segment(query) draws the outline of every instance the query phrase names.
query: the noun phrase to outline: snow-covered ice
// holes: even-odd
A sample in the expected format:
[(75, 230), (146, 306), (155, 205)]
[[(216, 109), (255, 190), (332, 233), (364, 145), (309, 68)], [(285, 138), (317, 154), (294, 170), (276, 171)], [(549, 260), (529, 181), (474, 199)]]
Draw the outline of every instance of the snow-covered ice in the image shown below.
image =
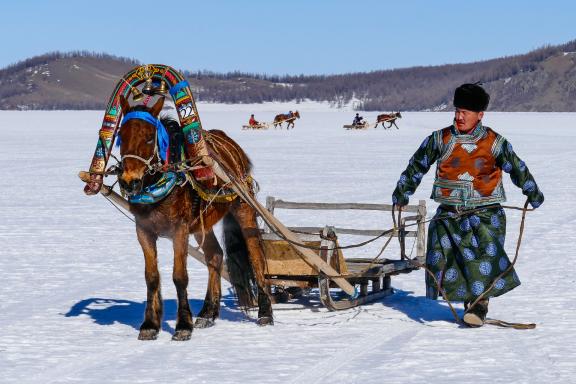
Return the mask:
[[(464, 329), (454, 323), (446, 304), (425, 299), (423, 271), (392, 278), (396, 294), (373, 304), (339, 312), (327, 312), (313, 296), (297, 304), (274, 305), (276, 326), (261, 328), (237, 309), (228, 284), (224, 283), (221, 318), (213, 329), (196, 329), (188, 342), (171, 342), (175, 321), (176, 299), (171, 277), (172, 259), (170, 242), (162, 239), (159, 244), (165, 319), (159, 339), (150, 343), (136, 340), (146, 297), (143, 260), (132, 223), (101, 196), (85, 197), (77, 172), (89, 168), (103, 112), (1, 112), (0, 116), (0, 219), (0, 383), (13, 383), (391, 383), (564, 383), (573, 382), (576, 374), (576, 312), (575, 267), (576, 211), (572, 199), (576, 185), (576, 113), (487, 113), (484, 122), (508, 138), (533, 173), (547, 199), (541, 208), (528, 215), (517, 269), (523, 284), (508, 294), (491, 301), (489, 315), (503, 320), (538, 323), (535, 330), (519, 331), (488, 326), (478, 329)], [(258, 198), (263, 203), (267, 194), (294, 201), (358, 202), (388, 203), (397, 178), (426, 134), (450, 124), (451, 113), (404, 113), (397, 130), (347, 131), (341, 126), (351, 122), (354, 113), (305, 104), (248, 106), (199, 105), (204, 128), (221, 128), (242, 145), (254, 162), (254, 174), (261, 188)], [(319, 225), (330, 224), (369, 228), (388, 227), (389, 217), (330, 214), (318, 215), (301, 211), (279, 213), (285, 224)], [(267, 121), (289, 109), (301, 111), (294, 130), (241, 131), (252, 111), (258, 120)], [(193, 311), (198, 312), (205, 293), (207, 270), (191, 257), (189, 295)], [(508, 210), (507, 250), (512, 257), (521, 213)], [(430, 217), (436, 205), (428, 201), (433, 175), (430, 171), (411, 202), (426, 198)], [(521, 206), (525, 199), (505, 175), (508, 204)], [(373, 255), (382, 243), (355, 252), (362, 256)], [(362, 113), (373, 122), (376, 113)], [(393, 247), (387, 257), (395, 257)]]

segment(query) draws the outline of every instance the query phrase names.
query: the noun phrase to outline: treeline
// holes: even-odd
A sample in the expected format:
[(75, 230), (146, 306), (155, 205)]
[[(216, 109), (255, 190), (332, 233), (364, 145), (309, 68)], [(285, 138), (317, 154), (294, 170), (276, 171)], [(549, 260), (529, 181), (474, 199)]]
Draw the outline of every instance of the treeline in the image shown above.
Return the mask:
[(464, 82), (478, 82), (486, 83), (515, 76), (520, 73), (535, 71), (542, 61), (559, 52), (566, 51), (576, 51), (576, 40), (560, 46), (546, 46), (526, 54), (466, 64), (458, 64), (400, 69), (325, 76), (273, 76), (234, 72), (224, 74), (202, 71), (185, 73), (191, 82), (196, 86), (199, 100), (230, 103), (257, 103), (267, 101), (313, 100), (344, 104), (357, 99), (356, 108), (366, 110), (419, 110), (450, 103), (454, 88)]
[[(401, 110), (440, 110), (450, 105), (454, 88), (463, 82), (483, 82), (490, 93), (497, 96), (491, 107), (497, 110), (576, 110), (576, 55), (566, 57), (557, 69), (550, 62), (550, 58), (566, 56), (562, 52), (576, 52), (576, 39), (563, 45), (543, 47), (525, 54), (471, 63), (428, 66), (335, 75), (312, 75), (284, 76), (239, 72), (217, 73), (210, 71), (184, 71), (184, 75), (188, 80), (198, 101), (229, 103), (295, 102), (308, 100), (328, 102), (338, 106), (353, 102), (353, 107), (362, 110), (388, 111)], [(109, 95), (108, 90), (114, 86), (103, 82), (112, 82), (124, 74), (127, 68), (141, 64), (135, 60), (102, 53), (77, 51), (65, 53), (54, 52), (18, 62), (0, 70), (0, 109), (30, 108), (35, 109), (102, 109)], [(90, 68), (110, 75), (107, 80), (86, 73), (83, 78), (75, 78), (68, 83), (64, 77), (56, 83), (34, 77), (31, 73), (48, 68), (68, 68), (76, 58), (90, 58)]]

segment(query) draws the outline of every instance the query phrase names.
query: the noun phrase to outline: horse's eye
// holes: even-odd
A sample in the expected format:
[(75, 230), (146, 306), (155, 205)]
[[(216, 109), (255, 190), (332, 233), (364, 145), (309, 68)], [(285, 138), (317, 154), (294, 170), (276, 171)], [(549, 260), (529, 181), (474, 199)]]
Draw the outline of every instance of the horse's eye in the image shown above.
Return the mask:
[(147, 142), (145, 143), (150, 145), (154, 143), (154, 138), (150, 138), (150, 139), (146, 141)]

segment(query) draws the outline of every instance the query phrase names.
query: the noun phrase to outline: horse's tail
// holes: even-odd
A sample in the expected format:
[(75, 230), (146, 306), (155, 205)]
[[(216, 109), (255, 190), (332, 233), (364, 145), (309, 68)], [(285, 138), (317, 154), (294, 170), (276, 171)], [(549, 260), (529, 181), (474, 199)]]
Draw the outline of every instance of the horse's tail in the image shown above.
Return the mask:
[(232, 214), (228, 213), (224, 218), (223, 224), (224, 234), (224, 241), (226, 257), (226, 263), (230, 279), (237, 296), (240, 307), (246, 309), (254, 305), (256, 301), (255, 293), (256, 291), (256, 286), (254, 274), (250, 260), (248, 250), (239, 224)]

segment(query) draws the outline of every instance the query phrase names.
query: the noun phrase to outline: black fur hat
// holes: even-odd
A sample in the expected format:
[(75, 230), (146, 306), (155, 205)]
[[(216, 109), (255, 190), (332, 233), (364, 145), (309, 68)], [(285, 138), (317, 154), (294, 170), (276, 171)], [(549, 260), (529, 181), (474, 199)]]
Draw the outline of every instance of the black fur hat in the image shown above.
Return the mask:
[(455, 90), (453, 103), (455, 108), (460, 108), (478, 112), (485, 111), (488, 106), (490, 98), (489, 94), (478, 84), (463, 84)]

